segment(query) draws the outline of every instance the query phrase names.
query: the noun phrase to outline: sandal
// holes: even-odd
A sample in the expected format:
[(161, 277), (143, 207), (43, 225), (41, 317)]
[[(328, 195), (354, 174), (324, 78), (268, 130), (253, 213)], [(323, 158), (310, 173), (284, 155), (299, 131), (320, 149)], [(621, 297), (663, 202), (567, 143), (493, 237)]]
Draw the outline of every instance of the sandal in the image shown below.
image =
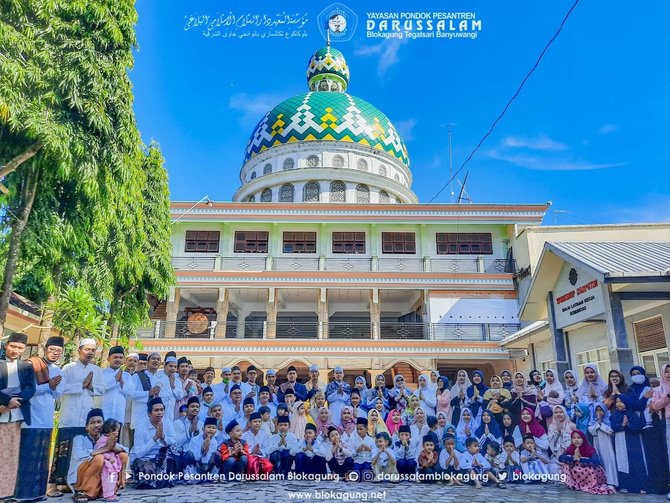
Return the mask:
[(58, 498), (63, 496), (63, 494), (60, 490), (56, 489), (53, 489), (46, 494), (47, 497), (54, 498)]
[(86, 503), (90, 500), (88, 496), (85, 492), (81, 491), (77, 491), (73, 496), (73, 501), (76, 503)]

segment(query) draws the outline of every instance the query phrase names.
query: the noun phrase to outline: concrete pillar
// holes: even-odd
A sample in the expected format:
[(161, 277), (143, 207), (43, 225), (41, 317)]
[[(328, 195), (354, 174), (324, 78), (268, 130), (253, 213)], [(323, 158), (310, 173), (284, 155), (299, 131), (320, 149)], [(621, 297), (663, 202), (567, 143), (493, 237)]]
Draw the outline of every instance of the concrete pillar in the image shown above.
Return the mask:
[(229, 289), (221, 287), (218, 291), (216, 306), (217, 323), (215, 331), (215, 338), (224, 339), (226, 336), (228, 309), (228, 305)]
[(370, 292), (370, 301), (369, 305), (371, 326), (372, 332), (372, 338), (377, 340), (381, 338), (380, 324), (381, 312), (381, 305), (379, 301), (379, 289), (372, 289)]
[(619, 294), (612, 291), (610, 285), (601, 284), (605, 306), (606, 326), (611, 368), (619, 369), (624, 375), (629, 375), (630, 369), (634, 364), (632, 350), (629, 345), (621, 298)]
[(168, 298), (166, 305), (166, 315), (165, 338), (175, 338), (176, 330), (176, 323), (179, 311), (180, 297), (180, 289), (176, 287), (170, 287)]
[[(549, 324), (554, 358), (559, 376), (572, 367), (570, 363), (570, 357), (567, 351), (566, 337), (565, 333), (562, 329), (556, 328), (554, 304), (553, 299), (553, 295), (550, 291), (547, 296), (547, 305), (549, 317)], [(534, 360), (534, 352), (531, 351)]]
[(329, 339), (329, 311), (327, 297), (327, 288), (320, 288), (317, 303), (317, 313), (319, 326), (318, 329), (318, 339)]
[(265, 326), (265, 338), (270, 339), (276, 339), (276, 326), (278, 306), (278, 300), (275, 288), (268, 288), (268, 301), (266, 304), (266, 318), (267, 318)]
[(236, 338), (240, 339), (245, 337), (245, 328), (246, 316), (248, 316), (249, 312), (238, 309), (237, 315)]

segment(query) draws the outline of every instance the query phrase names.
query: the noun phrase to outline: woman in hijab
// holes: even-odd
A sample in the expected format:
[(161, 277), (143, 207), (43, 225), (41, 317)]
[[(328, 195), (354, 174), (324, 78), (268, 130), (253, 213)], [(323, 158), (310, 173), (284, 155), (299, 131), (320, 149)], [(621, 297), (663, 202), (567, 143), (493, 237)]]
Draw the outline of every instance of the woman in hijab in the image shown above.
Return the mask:
[(618, 395), (614, 403), (614, 410), (611, 415), (610, 421), (614, 435), (614, 441), (617, 469), (617, 475), (620, 491), (634, 493), (646, 492), (649, 483), (647, 467), (645, 462), (641, 434), (644, 423), (632, 408), (632, 399), (627, 395)]
[(458, 423), (456, 427), (456, 432), (457, 438), (461, 445), (465, 446), (467, 438), (472, 437), (474, 434), (478, 426), (471, 411), (468, 407), (463, 407), (461, 410), (461, 415)]
[(592, 408), (598, 401), (602, 401), (607, 388), (607, 384), (599, 374), (597, 366), (593, 364), (586, 364), (584, 367), (584, 377), (577, 391), (580, 403), (588, 404), (592, 413)]
[(294, 412), (290, 414), (289, 428), (289, 432), (294, 433), (299, 440), (305, 439), (304, 438), (305, 427), (308, 422), (313, 422), (312, 418), (307, 413), (305, 403), (299, 400), (294, 403)]
[(386, 425), (389, 435), (393, 437), (399, 430), (400, 426), (404, 425), (400, 411), (393, 409), (388, 415), (386, 421)]
[(484, 406), (488, 411), (492, 413), (495, 420), (500, 427), (502, 424), (502, 416), (512, 404), (512, 397), (510, 391), (504, 388), (501, 377), (497, 375), (491, 376), (490, 384), (490, 388), (486, 390), (483, 396), (484, 402)]
[(562, 471), (566, 478), (565, 483), (570, 489), (587, 492), (593, 494), (611, 494), (615, 493), (615, 489), (607, 484), (606, 475), (600, 463), (600, 460), (596, 451), (588, 442), (586, 436), (580, 430), (574, 430), (571, 435), (571, 444), (560, 458), (560, 462), (563, 463)]
[(418, 397), (420, 401), (420, 406), (427, 415), (435, 415), (435, 409), (437, 401), (436, 389), (429, 386), (427, 377), (424, 375), (419, 375), (419, 387), (413, 394)]
[(480, 453), (486, 455), (487, 446), (492, 442), (496, 442), (500, 446), (502, 443), (502, 437), (499, 425), (490, 411), (486, 410), (482, 412), (481, 421), (474, 434), (474, 437), (478, 439), (480, 448)]
[(447, 422), (451, 422), (452, 413), (451, 396), (451, 391), (449, 387), (449, 382), (448, 378), (444, 376), (439, 376), (436, 391), (436, 396), (437, 400), (436, 411), (437, 414), (442, 413), (446, 414)]
[(389, 408), (396, 408), (402, 412), (408, 406), (409, 400), (409, 396), (413, 393), (406, 386), (405, 378), (400, 374), (395, 376), (394, 381), (394, 387), (388, 392), (389, 398)]
[(564, 380), (565, 384), (564, 393), (564, 400), (566, 409), (570, 417), (574, 417), (574, 407), (579, 402), (579, 398), (577, 392), (579, 388), (578, 375), (574, 370), (569, 369), (564, 372)]
[[(547, 369), (545, 372), (545, 377), (546, 385), (543, 391), (540, 405), (541, 409), (546, 408), (553, 412), (555, 406), (564, 404), (564, 390), (558, 378), (558, 374), (556, 369)], [(546, 422), (548, 428), (551, 424), (553, 417), (546, 414), (542, 414)]]
[(427, 421), (427, 417), (425, 411), (421, 407), (417, 407), (414, 412), (414, 422), (410, 426), (411, 438), (416, 438), (423, 439), (424, 435), (428, 434), (429, 428)]
[(384, 432), (390, 435), (390, 433), (387, 427), (382, 418), (379, 414), (376, 409), (372, 409), (368, 416), (368, 434), (374, 438), (376, 434)]
[(535, 411), (537, 407), (537, 387), (533, 385), (529, 385), (526, 381), (525, 376), (520, 372), (515, 372), (513, 380), (513, 387), (511, 392), (512, 398), (512, 402), (508, 408), (509, 411), (517, 424), (520, 424), (520, 416), (522, 408), (529, 408)]
[(344, 406), (341, 412), (342, 416), (341, 421), (341, 425), (338, 431), (340, 431), (340, 434), (347, 438), (353, 434), (356, 430), (357, 419), (354, 415), (353, 407), (349, 406)]
[(436, 417), (437, 421), (437, 426), (435, 431), (438, 438), (442, 445), (442, 440), (445, 432), (445, 428), (450, 422), (446, 413), (442, 412), (438, 412)]
[(513, 417), (508, 413), (504, 413), (502, 419), (502, 423), (501, 434), (503, 438), (508, 437), (513, 437), (515, 446), (519, 450), (521, 447), (523, 442), (523, 438), (521, 434), (519, 426), (515, 423)]
[(488, 388), (483, 382), (484, 375), (482, 371), (478, 370), (474, 370), (472, 378), (472, 385), (467, 388), (467, 396), (466, 403), (477, 421), (479, 418), (483, 409), (484, 395)]
[(585, 434), (588, 435), (588, 427), (590, 420), (592, 416), (590, 406), (584, 403), (579, 402), (573, 409), (574, 417), (571, 417), (577, 428)]
[(569, 419), (566, 409), (561, 405), (555, 405), (552, 410), (552, 421), (548, 428), (548, 441), (551, 452), (551, 460), (558, 464), (558, 459), (563, 452), (571, 445), (571, 433), (576, 429), (576, 425)]
[[(664, 481), (668, 479), (668, 462), (670, 455), (670, 364), (664, 364), (661, 370), (659, 386), (641, 393), (642, 399), (636, 400), (634, 396), (628, 395), (631, 407), (639, 410), (643, 403), (647, 403), (647, 395), (652, 395), (649, 406), (651, 412), (653, 428), (643, 429), (643, 443), (645, 447), (645, 454), (649, 464), (649, 470), (651, 481), (650, 492), (658, 493), (658, 488), (655, 482), (659, 480)], [(634, 385), (640, 386), (639, 379), (635, 375), (645, 375), (644, 370), (639, 367), (633, 367), (631, 371)], [(659, 418), (657, 412), (664, 413), (665, 421)], [(664, 447), (666, 452), (661, 452), (660, 446)], [(666, 427), (663, 433), (663, 426)]]
[(547, 435), (545, 430), (541, 425), (535, 415), (535, 410), (527, 407), (522, 409), (520, 417), (520, 422), (519, 427), (521, 432), (522, 438), (526, 435), (531, 434), (533, 435), (537, 448), (541, 450), (545, 454), (547, 453), (549, 445)]
[(608, 484), (615, 487), (619, 486), (617, 474), (616, 457), (613, 443), (614, 433), (611, 427), (610, 417), (610, 413), (607, 407), (601, 401), (594, 406), (594, 416), (591, 420), (589, 425), (588, 430), (593, 439), (593, 445), (598, 453), (605, 471)]
[(452, 422), (459, 422), (461, 415), (461, 410), (465, 405), (465, 401), (467, 397), (467, 389), (472, 384), (465, 370), (459, 370), (457, 374), (456, 381), (450, 391), (452, 411)]
[(379, 374), (375, 379), (375, 386), (369, 389), (366, 403), (372, 406), (377, 398), (382, 398), (385, 403), (385, 407), (388, 408), (389, 392), (386, 387), (386, 379), (384, 374)]
[(503, 388), (507, 389), (507, 390), (511, 391), (512, 387), (513, 387), (512, 376), (511, 372), (508, 370), (504, 370), (500, 373), (503, 384)]
[(415, 410), (420, 407), (420, 402), (418, 396), (414, 395), (410, 395), (407, 406), (402, 413), (402, 417), (404, 424), (409, 425), (413, 425), (415, 418)]
[(615, 400), (617, 396), (627, 391), (627, 386), (625, 382), (625, 376), (619, 370), (613, 369), (609, 371), (607, 387), (604, 393), (602, 402), (610, 409), (612, 409)]
[(366, 380), (364, 376), (359, 376), (355, 378), (354, 389), (358, 389), (361, 398), (361, 402), (360, 406), (366, 411), (369, 409), (368, 404), (368, 391)]
[(428, 387), (432, 389), (433, 391), (437, 390), (438, 382), (440, 375), (438, 371), (436, 370), (431, 370), (429, 375), (430, 379), (428, 383)]
[(317, 418), (315, 422), (317, 429), (317, 435), (324, 439), (328, 439), (328, 431), (330, 427), (335, 427), (331, 419), (329, 410), (324, 406), (318, 410)]

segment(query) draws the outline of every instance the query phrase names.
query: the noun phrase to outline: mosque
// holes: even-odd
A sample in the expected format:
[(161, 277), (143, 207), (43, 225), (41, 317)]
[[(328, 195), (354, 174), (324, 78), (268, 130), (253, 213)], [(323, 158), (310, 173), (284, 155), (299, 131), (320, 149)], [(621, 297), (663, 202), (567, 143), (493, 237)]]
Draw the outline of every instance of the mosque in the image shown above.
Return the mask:
[(547, 204), (424, 204), (413, 194), (409, 152), (388, 116), (368, 102), (348, 93), (350, 71), (343, 54), (329, 44), (312, 54), (306, 72), (308, 91), (281, 102), (267, 113), (251, 132), (240, 171), (240, 185), (230, 202), (174, 202), (171, 207), (173, 222), (173, 260), (177, 281), (166, 302), (153, 301), (152, 326), (138, 332), (145, 350), (189, 355), (196, 368), (255, 365), (260, 370), (275, 368), (280, 378), (292, 364), (304, 380), (309, 364), (318, 363), (324, 377), (340, 364), (348, 376), (385, 374), (389, 383), (400, 372), (411, 386), (426, 369), (436, 369), (452, 378), (458, 369), (483, 369), (488, 375), (503, 368), (514, 368), (518, 351), (501, 348), (500, 341), (519, 329), (514, 257), (510, 243), (523, 228), (541, 224)]

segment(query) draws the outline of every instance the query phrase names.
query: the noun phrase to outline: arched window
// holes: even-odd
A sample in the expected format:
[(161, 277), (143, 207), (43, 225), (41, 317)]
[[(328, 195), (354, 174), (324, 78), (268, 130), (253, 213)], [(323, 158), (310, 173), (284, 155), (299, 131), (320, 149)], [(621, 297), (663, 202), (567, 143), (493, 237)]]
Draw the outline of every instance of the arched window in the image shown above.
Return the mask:
[(370, 203), (370, 192), (368, 186), (363, 184), (359, 184), (356, 188), (356, 203)]
[(272, 193), (271, 189), (265, 189), (262, 191), (261, 198), (261, 202), (272, 202)]
[(254, 195), (250, 195), (249, 197), (248, 195), (247, 202), (255, 202), (255, 197)]
[(283, 166), (283, 170), (289, 170), (294, 168), (294, 161), (292, 158), (288, 158), (284, 160)]
[(321, 91), (327, 91), (329, 90), (328, 83), (326, 80), (323, 80), (319, 82), (318, 90)]
[(333, 161), (332, 162), (334, 167), (337, 168), (342, 168), (344, 165), (344, 159), (342, 156), (338, 155), (337, 155), (333, 157)]
[(314, 155), (311, 155), (307, 157), (307, 161), (308, 167), (318, 167), (319, 165), (319, 160), (318, 156)]
[(396, 197), (396, 202), (397, 204), (401, 204), (404, 202), (398, 197)]
[(385, 166), (383, 164), (379, 166), (379, 174), (382, 176), (387, 176), (387, 170)]
[(359, 159), (357, 163), (358, 169), (364, 171), (368, 171), (369, 167), (368, 166), (368, 162), (364, 159)]
[(379, 202), (382, 203), (388, 203), (390, 202), (390, 198), (388, 193), (385, 191), (383, 190), (379, 192)]
[(263, 173), (264, 175), (272, 173), (272, 165), (269, 163), (264, 166)]
[(306, 183), (304, 187), (303, 194), (303, 202), (319, 202), (320, 191), (320, 187), (318, 182), (314, 181), (309, 181), (311, 182)]
[(346, 186), (342, 181), (333, 181), (330, 186), (330, 202), (345, 202)]
[(257, 177), (255, 176), (257, 176), (255, 171), (251, 173), (250, 179), (253, 180)]
[(400, 182), (400, 178), (398, 174), (397, 173), (394, 175), (394, 179), (396, 182)]
[(280, 194), (279, 198), (280, 202), (294, 202), (294, 186), (291, 184), (283, 184), (280, 189)]

